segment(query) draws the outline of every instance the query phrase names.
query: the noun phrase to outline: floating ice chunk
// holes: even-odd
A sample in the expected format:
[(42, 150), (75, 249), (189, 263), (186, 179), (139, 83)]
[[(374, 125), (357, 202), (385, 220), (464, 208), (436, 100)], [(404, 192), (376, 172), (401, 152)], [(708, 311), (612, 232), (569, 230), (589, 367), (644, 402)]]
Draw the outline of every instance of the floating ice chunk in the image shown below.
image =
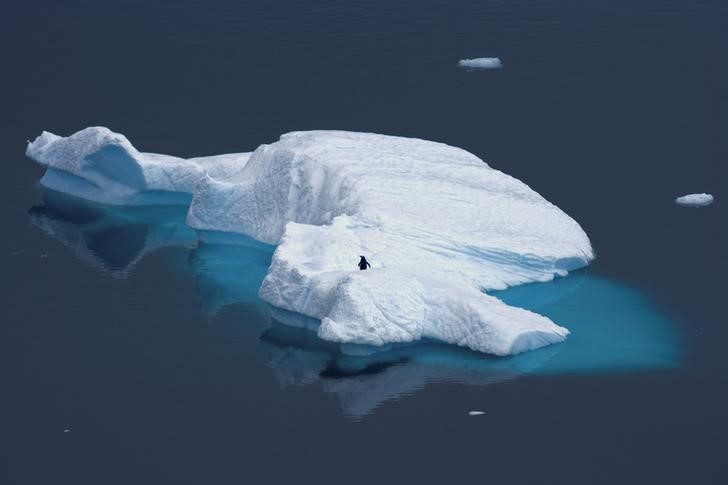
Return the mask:
[(485, 58), (463, 59), (458, 62), (458, 66), (468, 69), (493, 69), (502, 67), (502, 63), (500, 59), (496, 57), (483, 57)]
[[(546, 281), (585, 265), (594, 257), (589, 239), (576, 222), (523, 183), (490, 167), (477, 157), (461, 149), (429, 141), (372, 134), (335, 131), (293, 132), (249, 155), (186, 160), (140, 153), (122, 136), (103, 128), (90, 128), (64, 139), (45, 133), (27, 147), (29, 156), (50, 168), (44, 177), (46, 186), (83, 197), (114, 203), (140, 203), (140, 196), (156, 191), (193, 194), (186, 223), (199, 230), (239, 233), (278, 247), (258, 295), (275, 306), (321, 320), (317, 334), (328, 341), (373, 346), (433, 339), (497, 355), (514, 354), (564, 340), (569, 331), (533, 312), (508, 305), (482, 292), (530, 282)], [(367, 255), (373, 266), (368, 272), (355, 271), (359, 254)]]
[(482, 411), (469, 411), (468, 414), (470, 416), (476, 416), (486, 414)]
[(675, 202), (681, 206), (692, 207), (700, 207), (709, 205), (713, 203), (714, 198), (711, 194), (703, 193), (696, 193), (683, 196), (676, 198)]

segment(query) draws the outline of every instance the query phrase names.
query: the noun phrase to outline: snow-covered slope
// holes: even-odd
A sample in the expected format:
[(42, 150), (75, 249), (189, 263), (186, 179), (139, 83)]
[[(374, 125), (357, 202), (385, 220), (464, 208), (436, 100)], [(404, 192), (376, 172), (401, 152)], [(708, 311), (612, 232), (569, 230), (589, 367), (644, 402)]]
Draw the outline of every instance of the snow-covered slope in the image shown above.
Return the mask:
[[(588, 237), (574, 220), (520, 181), (490, 167), (478, 158), (462, 149), (423, 140), (371, 134), (331, 131), (294, 132), (282, 136), (279, 142), (261, 146), (247, 158), (247, 154), (187, 160), (138, 152), (123, 136), (102, 128), (89, 128), (65, 139), (45, 132), (28, 147), (27, 155), (50, 168), (41, 182), (51, 188), (101, 202), (140, 203), (139, 194), (157, 191), (193, 194), (187, 221), (195, 229), (241, 233), (278, 247), (260, 291), (261, 298), (278, 307), (319, 319), (318, 336), (336, 342), (377, 345), (430, 338), (498, 355), (517, 353), (563, 340), (569, 332), (541, 315), (507, 305), (483, 292), (529, 282), (546, 281), (587, 264), (594, 257)], [(372, 262), (371, 271), (355, 271), (360, 254)]]

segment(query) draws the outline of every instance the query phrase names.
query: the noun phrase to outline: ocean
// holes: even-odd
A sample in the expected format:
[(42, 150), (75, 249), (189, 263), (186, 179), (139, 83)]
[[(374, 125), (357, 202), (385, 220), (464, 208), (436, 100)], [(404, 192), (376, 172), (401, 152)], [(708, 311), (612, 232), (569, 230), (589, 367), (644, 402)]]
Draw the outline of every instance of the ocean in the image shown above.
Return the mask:
[[(217, 483), (556, 483), (561, 484), (722, 483), (728, 428), (728, 302), (723, 275), (728, 273), (728, 192), (728, 2), (699, 0), (475, 1), (131, 0), (6, 0), (0, 7), (0, 101), (0, 151), (6, 171), (0, 182), (4, 228), (0, 249), (4, 280), (2, 295), (2, 470), (8, 484)], [(274, 248), (248, 241), (243, 245), (202, 243), (185, 222), (185, 207), (116, 208), (89, 203), (44, 190), (37, 184), (44, 171), (24, 156), (26, 143), (45, 130), (64, 135), (99, 124), (126, 135), (139, 150), (188, 157), (252, 150), (293, 130), (340, 129), (423, 138), (461, 147), (525, 182), (578, 221), (590, 237), (598, 258), (588, 267), (551, 283), (522, 286), (495, 294), (506, 301), (544, 314), (573, 331), (567, 342), (513, 357), (496, 358), (432, 342), (395, 348), (378, 356), (350, 357), (306, 330), (289, 327), (256, 295)], [(476, 72), (457, 68), (458, 59), (499, 56), (504, 67)], [(674, 197), (695, 192), (713, 193), (716, 203), (698, 210), (677, 206)]]

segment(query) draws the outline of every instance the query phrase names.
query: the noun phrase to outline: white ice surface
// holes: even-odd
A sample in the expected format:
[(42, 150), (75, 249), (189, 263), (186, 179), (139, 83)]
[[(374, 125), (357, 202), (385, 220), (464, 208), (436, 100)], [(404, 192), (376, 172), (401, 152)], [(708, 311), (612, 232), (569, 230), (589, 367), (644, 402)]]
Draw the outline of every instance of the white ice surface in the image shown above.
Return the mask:
[(697, 207), (706, 206), (712, 204), (715, 198), (710, 194), (704, 193), (697, 193), (695, 194), (690, 194), (676, 198), (675, 202), (680, 205), (690, 207)]
[[(141, 203), (138, 194), (151, 191), (193, 193), (187, 221), (194, 229), (240, 233), (277, 247), (259, 297), (275, 306), (321, 320), (317, 333), (324, 339), (344, 343), (379, 345), (430, 338), (497, 355), (513, 354), (564, 340), (569, 331), (540, 315), (508, 305), (482, 291), (545, 280), (586, 265), (594, 257), (588, 237), (574, 220), (520, 181), (494, 169), (475, 156), (459, 148), (417, 139), (337, 131), (292, 132), (248, 154), (185, 160), (169, 156), (140, 153), (122, 136), (103, 128), (89, 128), (64, 139), (45, 132), (28, 147), (27, 155), (50, 168), (43, 179), (44, 186), (108, 204)], [(373, 267), (368, 272), (355, 270), (359, 255), (366, 255)]]
[(165, 198), (160, 193), (192, 195), (197, 183), (206, 176), (227, 179), (232, 177), (244, 167), (250, 154), (245, 153), (186, 159), (166, 155), (138, 152), (126, 137), (103, 127), (90, 127), (64, 138), (45, 131), (27, 146), (26, 155), (49, 168), (40, 183), (50, 189), (102, 203), (117, 205), (145, 204), (162, 200), (175, 200), (169, 197)]
[(469, 69), (493, 69), (502, 67), (502, 63), (500, 59), (496, 57), (483, 57), (485, 58), (463, 59), (458, 62), (458, 66)]

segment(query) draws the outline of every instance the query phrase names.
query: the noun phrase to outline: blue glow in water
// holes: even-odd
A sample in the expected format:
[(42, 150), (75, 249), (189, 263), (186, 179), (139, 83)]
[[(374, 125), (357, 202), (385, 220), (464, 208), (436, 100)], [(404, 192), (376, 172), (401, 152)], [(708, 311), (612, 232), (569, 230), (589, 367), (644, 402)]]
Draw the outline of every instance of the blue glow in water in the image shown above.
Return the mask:
[(320, 382), (325, 392), (335, 394), (339, 399), (344, 413), (355, 420), (369, 414), (384, 403), (421, 390), (429, 382), (453, 382), (473, 386), (482, 386), (511, 380), (525, 374), (562, 374), (630, 372), (673, 367), (679, 364), (681, 355), (679, 334), (668, 317), (657, 310), (644, 295), (634, 289), (584, 271), (547, 283), (538, 283), (493, 293), (508, 303), (536, 311), (569, 328), (572, 332), (566, 342), (510, 357), (499, 358), (436, 342), (428, 341), (405, 345), (393, 345), (379, 352), (363, 355), (372, 348), (361, 349), (358, 355), (343, 353), (338, 345), (319, 339), (311, 329), (315, 327), (311, 319), (276, 310), (272, 326), (262, 334), (261, 340), (268, 362), (283, 386), (303, 386)]
[[(646, 296), (636, 289), (583, 271), (564, 278), (560, 278), (548, 283), (531, 284), (492, 293), (508, 304), (523, 307), (547, 316), (559, 324), (568, 328), (572, 332), (565, 342), (554, 346), (559, 351), (534, 370), (543, 373), (570, 372), (597, 372), (641, 370), (678, 366), (681, 358), (680, 337), (676, 327), (670, 319), (650, 302)], [(514, 356), (512, 360), (520, 360), (522, 356)]]
[[(357, 417), (368, 414), (382, 403), (417, 391), (431, 381), (447, 381), (479, 386), (506, 381), (525, 374), (604, 373), (676, 367), (680, 360), (679, 335), (669, 318), (663, 314), (638, 290), (583, 271), (546, 283), (531, 284), (491, 293), (511, 305), (523, 307), (547, 316), (572, 332), (566, 342), (510, 357), (499, 358), (432, 341), (378, 348), (338, 345), (316, 337), (317, 320), (277, 309), (272, 310), (271, 326), (260, 336), (260, 349), (282, 386), (297, 386), (321, 383), (325, 391), (337, 395), (346, 415)], [(144, 256), (162, 247), (180, 247), (188, 250), (183, 269), (192, 273), (205, 311), (211, 316), (231, 305), (245, 305), (255, 312), (267, 314), (270, 308), (258, 298), (258, 290), (269, 266), (274, 248), (240, 235), (194, 231), (185, 224), (186, 207), (110, 207), (45, 192), (42, 205), (30, 210), (31, 222), (71, 249), (80, 259), (117, 277), (125, 277)]]
[[(557, 323), (568, 328), (572, 332), (565, 342), (514, 356), (497, 358), (434, 342), (426, 342), (375, 349), (370, 347), (348, 346), (341, 352), (332, 354), (342, 375), (349, 375), (382, 363), (415, 362), (450, 369), (450, 377), (459, 380), (456, 376), (461, 370), (477, 370), (488, 373), (506, 373), (511, 374), (536, 373), (540, 374), (633, 371), (673, 367), (679, 364), (681, 356), (680, 337), (672, 321), (652, 304), (647, 297), (635, 289), (582, 270), (547, 283), (534, 283), (491, 293), (511, 305), (522, 307), (547, 316)], [(276, 336), (270, 340), (302, 348), (331, 349), (330, 343), (315, 343), (316, 338), (296, 330), (277, 329), (271, 332)], [(276, 320), (290, 326), (316, 330), (310, 319), (276, 309), (273, 314)]]
[(189, 268), (193, 273), (205, 310), (211, 315), (232, 304), (241, 303), (253, 306), (260, 311), (267, 311), (267, 306), (257, 296), (258, 290), (270, 264), (272, 253), (271, 247), (242, 236), (238, 238), (216, 239), (225, 243), (202, 242), (189, 253)]

